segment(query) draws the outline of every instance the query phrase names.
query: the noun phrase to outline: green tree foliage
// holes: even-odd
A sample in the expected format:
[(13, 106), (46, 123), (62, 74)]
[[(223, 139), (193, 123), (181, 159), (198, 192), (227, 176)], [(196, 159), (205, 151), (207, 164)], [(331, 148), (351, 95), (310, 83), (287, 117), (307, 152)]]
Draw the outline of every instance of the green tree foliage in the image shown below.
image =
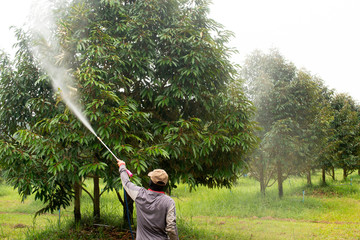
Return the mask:
[(39, 98), (49, 98), (52, 94), (50, 85), (45, 81), (43, 81), (43, 77), (39, 71), (38, 67), (34, 63), (34, 59), (31, 54), (29, 43), (30, 39), (21, 29), (15, 29), (16, 36), (20, 39), (15, 45), (19, 48), (16, 60), (11, 60), (7, 54), (3, 52), (0, 55), (0, 64), (1, 69), (0, 76), (1, 80), (0, 85), (0, 120), (0, 130), (1, 138), (10, 141), (14, 140), (12, 136), (18, 129), (26, 128), (28, 124), (33, 124), (37, 121), (33, 117), (35, 114), (40, 115), (48, 109), (47, 106), (54, 104), (54, 101), (48, 102), (41, 108), (35, 107)]
[[(71, 1), (68, 5), (55, 9), (58, 17), (57, 27), (53, 37), (58, 37), (61, 48), (57, 56), (56, 66), (67, 68), (76, 81), (74, 87), (81, 96), (80, 101), (84, 107), (86, 115), (99, 136), (117, 156), (127, 162), (127, 167), (135, 173), (134, 182), (146, 184), (146, 173), (155, 168), (164, 168), (169, 174), (172, 186), (181, 181), (187, 182), (193, 187), (200, 184), (212, 187), (230, 186), (243, 166), (244, 157), (255, 147), (257, 140), (253, 133), (255, 125), (252, 121), (253, 107), (242, 91), (242, 85), (237, 79), (236, 70), (230, 62), (229, 57), (232, 51), (225, 45), (232, 35), (208, 17), (208, 1), (153, 0), (149, 1)], [(33, 193), (49, 205), (42, 211), (54, 210), (61, 205), (67, 206), (73, 195), (72, 187), (90, 176), (97, 181), (102, 177), (108, 190), (120, 188), (116, 163), (111, 155), (99, 142), (69, 111), (61, 100), (57, 91), (54, 95), (42, 95), (37, 100), (40, 105), (28, 105), (36, 99), (30, 96), (21, 106), (28, 106), (33, 118), (23, 126), (16, 129), (14, 143), (1, 139), (0, 158), (7, 162), (8, 178), (16, 182), (16, 186), (24, 196)], [(27, 86), (37, 83), (48, 84), (48, 78), (42, 75), (28, 79)], [(97, 193), (94, 203), (98, 204), (101, 193)], [(36, 61), (27, 61), (30, 66), (37, 66)], [(29, 70), (23, 76), (30, 76), (34, 72)], [(12, 108), (21, 107), (19, 103), (13, 103)], [(95, 216), (99, 216), (99, 209), (94, 208)], [(22, 56), (17, 54), (18, 61), (23, 62)], [(41, 109), (46, 115), (37, 113)], [(2, 68), (7, 68), (8, 64), (3, 64)], [(42, 45), (38, 39), (35, 44)], [(20, 176), (22, 171), (27, 176)], [(26, 40), (25, 36), (18, 39)]]

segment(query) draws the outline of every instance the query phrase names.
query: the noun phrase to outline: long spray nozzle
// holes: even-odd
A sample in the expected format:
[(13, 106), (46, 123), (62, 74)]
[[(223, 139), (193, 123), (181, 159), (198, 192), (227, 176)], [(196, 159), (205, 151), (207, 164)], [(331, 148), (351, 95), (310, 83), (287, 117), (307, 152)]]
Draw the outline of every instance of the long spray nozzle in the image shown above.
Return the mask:
[[(112, 155), (117, 161), (118, 159), (115, 154), (111, 151), (103, 141), (95, 134), (95, 135), (97, 138), (105, 147)], [(133, 175), (130, 171), (126, 169), (126, 171), (129, 177), (132, 177)]]

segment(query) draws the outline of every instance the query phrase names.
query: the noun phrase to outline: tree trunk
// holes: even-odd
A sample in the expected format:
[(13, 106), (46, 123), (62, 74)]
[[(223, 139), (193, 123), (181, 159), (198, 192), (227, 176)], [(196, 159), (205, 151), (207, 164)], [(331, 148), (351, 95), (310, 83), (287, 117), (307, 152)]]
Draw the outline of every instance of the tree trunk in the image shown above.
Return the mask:
[(266, 189), (265, 184), (264, 173), (263, 168), (262, 166), (259, 172), (260, 172), (259, 180), (260, 184), (260, 190), (262, 195), (265, 196), (265, 187)]
[(80, 201), (82, 189), (81, 186), (81, 181), (77, 182), (75, 182), (74, 185), (75, 198), (74, 207), (74, 213), (75, 223), (79, 223), (81, 220), (81, 201)]
[(278, 186), (278, 190), (279, 198), (282, 198), (283, 196), (283, 187), (282, 170), (282, 166), (280, 161), (278, 161), (277, 164), (277, 176)]
[(332, 169), (332, 178), (335, 182), (335, 170), (333, 166)]
[(93, 198), (94, 196), (93, 215), (96, 223), (100, 221), (100, 193), (99, 178), (98, 176), (94, 176), (93, 180), (94, 186), (94, 193)]
[(308, 170), (307, 175), (307, 183), (308, 185), (312, 185), (311, 176), (311, 170)]
[(263, 180), (261, 181), (260, 182), (260, 187), (261, 193), (264, 197), (266, 194), (265, 189), (266, 189), (264, 180)]
[(326, 171), (324, 166), (322, 169), (322, 182), (325, 186), (326, 182)]
[[(133, 223), (133, 214), (134, 206), (134, 202), (128, 194), (126, 192), (126, 196), (124, 196), (124, 200), (125, 204), (123, 206), (123, 218), (125, 222), (128, 222), (127, 208), (129, 209), (129, 215), (131, 223), (132, 225)], [(125, 203), (125, 199), (126, 197), (126, 201)], [(127, 206), (126, 205), (127, 202)]]
[(358, 175), (360, 175), (360, 167), (358, 170)]
[(346, 180), (348, 175), (347, 167), (346, 169), (344, 166), (343, 171), (343, 180)]

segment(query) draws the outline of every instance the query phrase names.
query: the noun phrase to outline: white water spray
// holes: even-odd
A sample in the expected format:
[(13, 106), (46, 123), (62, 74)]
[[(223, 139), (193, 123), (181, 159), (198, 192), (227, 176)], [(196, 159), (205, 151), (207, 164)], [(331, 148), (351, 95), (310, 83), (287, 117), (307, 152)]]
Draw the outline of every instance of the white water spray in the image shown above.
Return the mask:
[(32, 8), (33, 12), (30, 29), (35, 42), (33, 45), (32, 51), (34, 55), (39, 62), (43, 70), (45, 70), (51, 80), (55, 92), (59, 91), (62, 99), (69, 108), (84, 125), (96, 136), (97, 136), (94, 130), (87, 119), (84, 115), (76, 93), (77, 90), (74, 84), (74, 80), (71, 74), (71, 69), (61, 65), (62, 58), (65, 54), (59, 43), (58, 39), (54, 35), (54, 31), (56, 27), (54, 16), (51, 12), (54, 6), (52, 2), (45, 0), (35, 2)]
[[(71, 69), (61, 65), (62, 57), (66, 55), (64, 51), (61, 47), (58, 40), (54, 35), (56, 27), (54, 16), (51, 11), (52, 11), (54, 3), (47, 0), (36, 1), (36, 3), (33, 7), (33, 17), (31, 20), (31, 32), (36, 41), (32, 49), (34, 55), (39, 62), (41, 66), (46, 72), (51, 79), (53, 87), (55, 92), (59, 91), (61, 95), (62, 99), (76, 117), (90, 130), (112, 155), (115, 159), (119, 159), (116, 156), (98, 136), (83, 113), (83, 110), (80, 104), (77, 95), (77, 90), (74, 84), (74, 80), (71, 73)], [(133, 175), (128, 171), (129, 176)], [(62, 3), (66, 4), (66, 0)]]

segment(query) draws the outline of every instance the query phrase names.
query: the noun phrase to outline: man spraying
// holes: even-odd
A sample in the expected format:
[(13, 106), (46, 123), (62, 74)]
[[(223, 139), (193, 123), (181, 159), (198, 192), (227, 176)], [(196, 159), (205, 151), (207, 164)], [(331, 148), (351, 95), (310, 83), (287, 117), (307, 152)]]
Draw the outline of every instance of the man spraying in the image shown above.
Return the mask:
[(176, 218), (175, 203), (173, 199), (165, 194), (164, 190), (168, 181), (168, 175), (163, 169), (157, 169), (149, 173), (150, 181), (150, 185), (148, 190), (142, 187), (137, 186), (130, 181), (126, 170), (125, 162), (121, 160), (117, 160), (122, 184), (127, 193), (134, 201), (136, 205), (137, 215), (137, 223), (136, 240), (179, 240), (176, 223)]

